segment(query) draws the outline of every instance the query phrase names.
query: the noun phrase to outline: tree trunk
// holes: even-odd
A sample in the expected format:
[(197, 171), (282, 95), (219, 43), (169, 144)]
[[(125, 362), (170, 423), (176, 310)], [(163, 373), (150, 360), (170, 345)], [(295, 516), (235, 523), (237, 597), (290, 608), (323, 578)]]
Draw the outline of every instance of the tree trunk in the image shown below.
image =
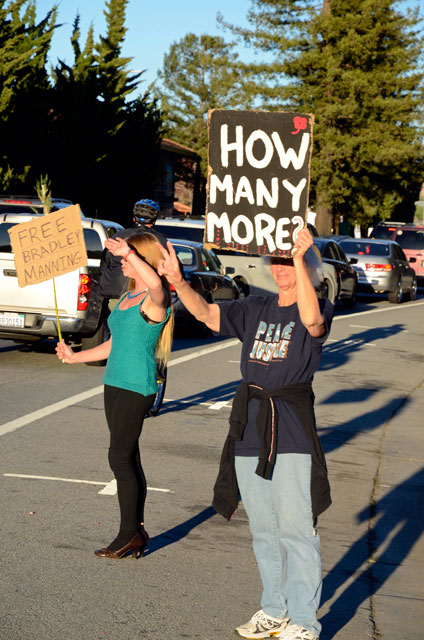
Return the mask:
[(320, 202), (320, 198), (318, 196), (315, 210), (317, 214), (316, 221), (315, 225), (320, 235), (327, 235), (332, 233), (332, 215), (330, 211), (328, 206), (324, 205)]
[(335, 212), (332, 217), (332, 233), (335, 235), (339, 235), (340, 218), (341, 217), (339, 212)]

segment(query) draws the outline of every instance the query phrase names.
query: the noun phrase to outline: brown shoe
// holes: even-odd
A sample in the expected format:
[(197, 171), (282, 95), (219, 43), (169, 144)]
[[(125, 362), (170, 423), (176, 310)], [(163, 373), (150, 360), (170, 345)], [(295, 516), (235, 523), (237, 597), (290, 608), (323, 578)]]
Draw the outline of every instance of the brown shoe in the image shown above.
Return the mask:
[(128, 555), (132, 552), (132, 557), (136, 559), (136, 558), (144, 556), (144, 551), (148, 541), (149, 540), (137, 533), (133, 537), (127, 544), (120, 549), (113, 551), (107, 548), (102, 548), (98, 549), (94, 552), (97, 557), (119, 559)]

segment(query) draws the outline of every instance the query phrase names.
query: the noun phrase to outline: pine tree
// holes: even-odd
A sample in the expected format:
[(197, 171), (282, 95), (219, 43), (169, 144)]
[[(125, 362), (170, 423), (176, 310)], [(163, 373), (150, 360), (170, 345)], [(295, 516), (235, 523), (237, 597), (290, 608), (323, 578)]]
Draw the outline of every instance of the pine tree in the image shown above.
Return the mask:
[(234, 51), (234, 43), (225, 42), (222, 37), (206, 35), (197, 36), (190, 32), (179, 41), (173, 43), (164, 58), (163, 68), (158, 74), (162, 87), (159, 92), (168, 135), (174, 140), (190, 147), (200, 155), (203, 175), (206, 176), (208, 139), (207, 126), (208, 110), (216, 108), (235, 108), (249, 105), (251, 100), (245, 95), (249, 75), (243, 75), (238, 67), (238, 56)]
[(368, 226), (376, 216), (388, 218), (397, 205), (416, 189), (423, 178), (423, 151), (419, 127), (423, 75), (420, 68), (420, 43), (418, 38), (416, 13), (401, 14), (396, 9), (394, 0), (324, 0), (323, 7), (317, 7), (316, 2), (305, 0), (255, 0), (248, 17), (253, 29), (232, 28), (235, 32), (260, 50), (275, 54), (273, 63), (250, 65), (249, 69), (256, 74), (256, 94), (264, 96), (264, 105), (269, 108), (292, 109), (315, 114), (314, 144), (311, 171), (311, 199), (320, 215), (320, 229), (328, 232), (331, 225), (336, 229), (340, 215), (352, 223)]
[(78, 202), (92, 213), (96, 210), (91, 208), (97, 185), (93, 175), (107, 153), (107, 133), (104, 129), (103, 119), (104, 115), (104, 102), (99, 100), (100, 86), (97, 74), (95, 46), (92, 25), (88, 31), (86, 42), (83, 49), (80, 44), (80, 17), (78, 13), (74, 19), (71, 41), (74, 57), (73, 65), (69, 65), (60, 59), (53, 71), (53, 81), (54, 85), (50, 113), (49, 138), (52, 144), (51, 154), (60, 160), (56, 162), (54, 157), (46, 160), (48, 172), (51, 178), (55, 193)]
[(127, 0), (110, 0), (105, 11), (107, 26), (106, 36), (100, 36), (100, 43), (95, 43), (92, 28), (89, 29), (85, 46), (80, 45), (80, 19), (78, 14), (74, 22), (71, 40), (74, 54), (73, 66), (60, 61), (54, 70), (54, 99), (51, 115), (51, 138), (54, 142), (55, 153), (61, 161), (48, 169), (56, 193), (64, 194), (79, 202), (86, 214), (118, 220), (126, 225), (131, 220), (133, 203), (144, 193), (152, 193), (159, 166), (159, 149), (160, 115), (155, 103), (147, 94), (131, 100), (128, 95), (136, 88), (138, 75), (130, 77), (127, 67), (131, 59), (121, 57), (121, 50), (125, 33), (124, 23)]
[(100, 36), (100, 42), (95, 45), (96, 54), (97, 72), (100, 84), (100, 97), (107, 103), (111, 104), (118, 119), (111, 133), (120, 127), (119, 117), (126, 104), (126, 100), (137, 87), (141, 72), (131, 75), (127, 68), (132, 59), (120, 56), (127, 29), (125, 27), (125, 13), (129, 0), (106, 0), (105, 14), (107, 31), (105, 36)]
[(11, 0), (7, 2), (0, 0), (0, 138), (1, 142), (0, 157), (0, 190), (4, 191), (19, 185), (30, 172), (42, 141), (42, 134), (47, 122), (47, 107), (50, 88), (46, 67), (46, 60), (56, 22), (56, 7), (49, 11), (45, 18), (37, 23), (34, 0)]

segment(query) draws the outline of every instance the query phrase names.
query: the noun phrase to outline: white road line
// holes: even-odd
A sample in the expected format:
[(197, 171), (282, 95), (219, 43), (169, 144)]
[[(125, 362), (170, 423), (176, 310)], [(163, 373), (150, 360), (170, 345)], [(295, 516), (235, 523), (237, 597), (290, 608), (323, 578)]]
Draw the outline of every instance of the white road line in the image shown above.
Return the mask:
[(176, 365), (216, 351), (233, 346), (239, 345), (241, 344), (238, 339), (234, 339), (214, 346), (212, 347), (206, 348), (191, 354), (177, 358), (168, 362), (168, 367)]
[(209, 409), (214, 410), (219, 410), (224, 407), (226, 407), (228, 406), (227, 401), (219, 401), (214, 403), (209, 406)]
[[(9, 422), (0, 426), (0, 436), (5, 435), (44, 417), (102, 393), (103, 387), (102, 385), (75, 395)], [(174, 366), (183, 363), (210, 353), (240, 344), (239, 339), (233, 339), (201, 350), (175, 359), (168, 362), (168, 367)], [(335, 317), (332, 322), (344, 319), (350, 319), (357, 316), (362, 316), (389, 311), (394, 311), (407, 308), (404, 306), (398, 305), (374, 310), (366, 311)], [(408, 308), (424, 305), (424, 302), (413, 302), (408, 305)]]
[(105, 487), (98, 492), (98, 493), (102, 495), (116, 495), (117, 493), (117, 483), (115, 478), (108, 483), (104, 486)]
[[(3, 476), (27, 479), (45, 480), (84, 484), (97, 485), (102, 485), (104, 488), (97, 493), (107, 495), (115, 495), (117, 492), (117, 487), (115, 478), (109, 482), (94, 481), (68, 478), (33, 475), (24, 474), (4, 473)], [(174, 491), (168, 489), (151, 487), (146, 487), (150, 491), (169, 493), (174, 493)]]
[[(102, 385), (75, 395), (58, 402), (50, 405), (4, 424), (0, 426), (0, 436), (14, 431), (35, 421), (43, 418), (70, 406), (91, 398), (103, 392), (103, 385)], [(240, 344), (239, 340), (235, 339), (209, 347), (188, 355), (177, 358), (168, 362), (168, 367), (174, 366), (182, 363), (210, 353)]]
[(20, 428), (30, 423), (45, 417), (51, 414), (88, 399), (97, 395), (103, 391), (103, 385), (89, 390), (88, 390), (55, 403), (4, 424), (0, 426), (0, 436)]
[(87, 484), (96, 485), (105, 485), (109, 483), (107, 483), (98, 481), (94, 481), (74, 479), (65, 478), (59, 477), (55, 477), (35, 475), (19, 474), (8, 473), (4, 473), (3, 476), (10, 477), (22, 478), (26, 479), (49, 480), (61, 481), (66, 482)]
[[(327, 343), (329, 342), (345, 344), (352, 344), (350, 345), (358, 344), (364, 346), (377, 346), (376, 343), (367, 343), (360, 340), (351, 339), (343, 340), (331, 339), (327, 339)], [(326, 345), (324, 345), (324, 350), (326, 347)]]
[(357, 316), (361, 316), (362, 317), (366, 315), (388, 311), (393, 311), (420, 306), (424, 305), (424, 302), (413, 302), (408, 304), (408, 306), (402, 305), (394, 305), (380, 309), (376, 309), (372, 310), (359, 312), (340, 316), (334, 317), (332, 322), (345, 319), (350, 319)]
[(219, 401), (214, 403), (202, 402), (198, 402), (194, 400), (177, 399), (173, 399), (165, 397), (164, 399), (164, 403), (175, 402), (179, 402), (180, 404), (184, 404), (200, 406), (206, 406), (211, 409), (216, 408), (215, 404), (216, 405), (221, 404), (221, 406), (217, 408), (231, 408), (231, 404), (228, 404), (228, 401)]

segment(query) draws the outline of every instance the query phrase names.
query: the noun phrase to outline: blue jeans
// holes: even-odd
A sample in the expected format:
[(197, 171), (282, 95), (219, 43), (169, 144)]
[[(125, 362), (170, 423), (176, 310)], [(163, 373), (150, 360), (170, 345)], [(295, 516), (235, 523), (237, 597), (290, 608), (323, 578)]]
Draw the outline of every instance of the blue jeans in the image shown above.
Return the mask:
[(235, 456), (235, 465), (238, 484), (244, 507), (248, 516), (250, 529), (253, 537), (253, 546), (263, 585), (261, 607), (267, 614), (277, 618), (290, 617), (290, 624), (298, 624), (319, 636), (321, 626), (316, 617), (320, 599), (322, 583), (319, 533), (314, 529), (310, 494), (311, 458), (310, 454), (278, 454), (271, 479), (266, 481), (255, 473), (258, 460), (254, 457)]

